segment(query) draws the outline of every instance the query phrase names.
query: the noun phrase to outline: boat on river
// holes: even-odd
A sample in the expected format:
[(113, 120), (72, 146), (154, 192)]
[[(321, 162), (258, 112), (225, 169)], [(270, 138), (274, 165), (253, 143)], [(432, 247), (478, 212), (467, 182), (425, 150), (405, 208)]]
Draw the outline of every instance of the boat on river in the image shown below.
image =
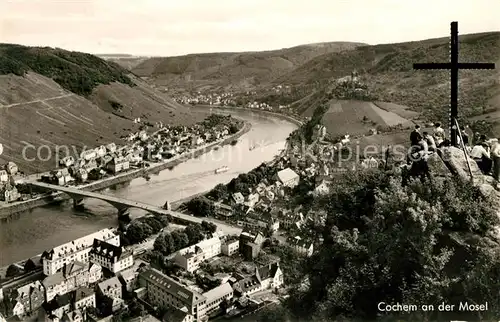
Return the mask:
[(228, 166), (225, 166), (221, 167), (215, 170), (215, 174), (223, 173), (229, 171), (229, 167)]

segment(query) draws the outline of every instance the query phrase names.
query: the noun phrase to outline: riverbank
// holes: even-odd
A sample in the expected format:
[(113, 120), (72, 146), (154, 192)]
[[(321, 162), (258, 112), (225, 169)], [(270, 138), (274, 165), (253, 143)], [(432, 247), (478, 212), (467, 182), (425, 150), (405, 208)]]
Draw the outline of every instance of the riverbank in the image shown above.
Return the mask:
[[(147, 168), (137, 169), (123, 173), (87, 184), (77, 187), (87, 191), (98, 191), (120, 184), (122, 184), (151, 173), (157, 173), (168, 168), (173, 167), (189, 159), (194, 158), (209, 152), (217, 147), (227, 145), (236, 140), (246, 133), (250, 131), (251, 127), (251, 123), (245, 122), (243, 126), (237, 133), (215, 142), (203, 146), (188, 153), (177, 156), (164, 162), (153, 164)], [(7, 222), (16, 218), (22, 213), (29, 210), (56, 202), (71, 199), (68, 195), (58, 192), (51, 195), (14, 203), (5, 204), (0, 207), (0, 222)]]

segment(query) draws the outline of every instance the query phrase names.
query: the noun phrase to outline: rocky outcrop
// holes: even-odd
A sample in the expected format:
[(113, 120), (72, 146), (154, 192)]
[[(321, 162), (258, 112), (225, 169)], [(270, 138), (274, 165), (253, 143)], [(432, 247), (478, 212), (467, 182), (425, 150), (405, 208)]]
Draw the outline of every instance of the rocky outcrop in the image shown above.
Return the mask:
[(446, 177), (451, 176), (451, 174), (450, 170), (447, 166), (443, 160), (438, 154), (439, 153), (431, 153), (427, 161), (428, 163), (429, 169), (433, 176), (438, 177)]
[(483, 176), (475, 161), (469, 158), (468, 157), (468, 162), (462, 150), (458, 148), (454, 147), (441, 148), (442, 152), (441, 155), (443, 160), (447, 165), (453, 173), (459, 176), (464, 179), (470, 179), (469, 165), (474, 178), (479, 176)]
[[(482, 174), (474, 160), (469, 159), (469, 163), (473, 176), (473, 184), (479, 187), (483, 194), (491, 197), (498, 206), (498, 212), (500, 217), (500, 192), (498, 188), (498, 182), (495, 181), (492, 176)], [(442, 148), (442, 159), (449, 169), (455, 174), (466, 180), (470, 180), (470, 176), (469, 167), (467, 163), (467, 160), (462, 150), (454, 147)]]

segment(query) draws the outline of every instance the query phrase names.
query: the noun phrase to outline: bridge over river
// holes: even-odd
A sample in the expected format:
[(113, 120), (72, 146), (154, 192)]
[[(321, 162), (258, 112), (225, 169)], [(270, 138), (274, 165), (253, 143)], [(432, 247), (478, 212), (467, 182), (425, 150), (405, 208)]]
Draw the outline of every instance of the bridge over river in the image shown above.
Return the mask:
[(124, 198), (113, 196), (95, 192), (86, 191), (73, 187), (62, 186), (39, 182), (30, 182), (32, 186), (47, 190), (58, 191), (65, 193), (73, 199), (74, 207), (77, 208), (82, 208), (84, 198), (93, 198), (105, 201), (114, 206), (118, 211), (119, 216), (127, 214), (130, 208), (135, 208), (142, 209), (150, 213), (157, 214), (167, 215), (172, 217), (183, 224), (196, 223), (201, 223), (203, 220), (211, 222), (217, 225), (218, 229), (222, 230), (225, 234), (232, 235), (238, 235), (242, 230), (242, 229), (211, 218), (202, 218), (196, 217), (145, 203), (131, 200)]

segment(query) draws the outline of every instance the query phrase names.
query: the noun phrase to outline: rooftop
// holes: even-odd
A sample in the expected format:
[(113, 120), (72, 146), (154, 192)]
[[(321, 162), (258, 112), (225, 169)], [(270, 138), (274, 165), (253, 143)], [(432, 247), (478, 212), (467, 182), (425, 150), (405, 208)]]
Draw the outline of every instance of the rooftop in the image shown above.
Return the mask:
[(95, 294), (94, 290), (90, 288), (86, 287), (81, 287), (75, 291), (75, 302), (89, 297)]
[(54, 274), (52, 275), (47, 276), (42, 282), (42, 284), (46, 287), (54, 286), (63, 282), (67, 279), (66, 278), (74, 274), (75, 273), (85, 269), (89, 266), (88, 265), (77, 261), (74, 261), (73, 263), (63, 266), (63, 268)]
[(219, 299), (228, 294), (230, 294), (234, 291), (229, 283), (224, 283), (202, 294), (205, 298), (206, 296), (207, 302), (211, 302), (216, 299)]
[(42, 285), (40, 281), (37, 280), (35, 281), (25, 285), (18, 288), (17, 291), (19, 297), (23, 297), (23, 296), (31, 294), (32, 290), (35, 289), (42, 289)]
[(129, 256), (133, 253), (125, 251), (122, 247), (116, 246), (114, 245), (98, 239), (94, 239), (93, 245), (92, 248), (91, 253), (110, 258), (115, 258), (118, 260)]
[(81, 311), (78, 309), (70, 312), (68, 312), (63, 316), (62, 321), (66, 321), (70, 322), (77, 321), (84, 321), (83, 315)]
[(98, 284), (98, 288), (100, 289), (101, 293), (105, 294), (109, 289), (114, 288), (120, 287), (121, 289), (121, 283), (117, 277), (116, 276), (102, 282)]
[(196, 244), (185, 248), (180, 250), (178, 254), (185, 255), (195, 252), (198, 248), (202, 251), (204, 251), (210, 247), (217, 244), (217, 243), (221, 243), (221, 241), (218, 234), (213, 237), (212, 238), (203, 240)]
[(286, 168), (286, 169), (279, 171), (277, 174), (278, 177), (281, 182), (284, 183), (297, 178), (299, 175), (289, 168)]
[(115, 235), (112, 230), (106, 228), (94, 233), (77, 239), (72, 241), (53, 248), (52, 250), (44, 252), (41, 258), (52, 260), (56, 260), (70, 255), (71, 254), (92, 246), (94, 239), (104, 240), (108, 240), (116, 236)]

